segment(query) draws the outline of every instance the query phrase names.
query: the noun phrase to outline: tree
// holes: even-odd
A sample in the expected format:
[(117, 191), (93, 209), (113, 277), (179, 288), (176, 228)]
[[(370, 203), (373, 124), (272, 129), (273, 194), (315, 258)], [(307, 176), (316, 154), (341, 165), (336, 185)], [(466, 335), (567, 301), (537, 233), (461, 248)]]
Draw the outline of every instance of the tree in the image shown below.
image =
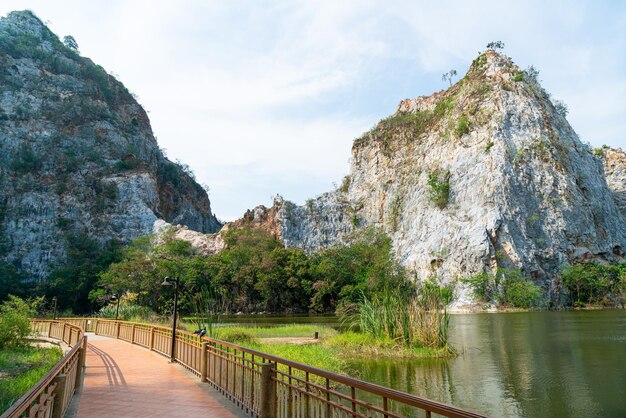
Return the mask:
[(532, 65), (525, 70), (526, 78), (525, 76), (526, 79), (535, 83), (539, 83), (540, 80), (538, 78), (539, 74), (539, 70), (538, 70)]
[(453, 69), (452, 69), (448, 72), (443, 74), (442, 77), (442, 81), (447, 81), (451, 84), (449, 85), (452, 86), (452, 79), (457, 75), (457, 71)]
[(557, 113), (558, 114), (563, 117), (566, 118), (569, 112), (569, 110), (567, 104), (561, 100), (555, 100), (554, 102), (554, 106)]
[(501, 41), (492, 41), (494, 42), (489, 42), (486, 46), (486, 47), (489, 51), (489, 49), (496, 51), (500, 51), (504, 49), (505, 44)]
[(63, 39), (63, 44), (64, 42), (65, 46), (72, 50), (76, 52), (79, 50), (78, 45), (74, 37), (70, 35), (66, 35)]

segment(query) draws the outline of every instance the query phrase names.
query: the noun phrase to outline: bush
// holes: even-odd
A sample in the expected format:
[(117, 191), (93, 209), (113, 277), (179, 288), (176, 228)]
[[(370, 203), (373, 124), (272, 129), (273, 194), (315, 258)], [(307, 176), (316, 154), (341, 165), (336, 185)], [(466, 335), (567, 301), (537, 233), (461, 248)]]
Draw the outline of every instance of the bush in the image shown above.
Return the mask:
[[(120, 302), (118, 317), (119, 320), (142, 322), (149, 322), (156, 318), (156, 314), (148, 307), (130, 303), (124, 303), (123, 300), (124, 296), (122, 296), (122, 300)], [(115, 318), (117, 307), (116, 303), (113, 302), (100, 309), (97, 316), (104, 318)]]
[(569, 292), (570, 302), (575, 306), (581, 306), (597, 304), (611, 306), (624, 305), (624, 301), (626, 296), (626, 263), (603, 264), (596, 262), (582, 263), (564, 267), (562, 271), (562, 275), (563, 283)]
[(31, 333), (30, 318), (34, 316), (36, 312), (32, 301), (26, 301), (13, 295), (9, 295), (9, 299), (0, 306), (0, 350), (14, 346), (21, 346), (26, 345), (26, 337)]
[(519, 72), (513, 77), (513, 81), (518, 82), (520, 82), (524, 80), (524, 72)]
[(469, 286), (474, 296), (479, 300), (485, 302), (496, 301), (500, 304), (521, 308), (529, 308), (538, 307), (541, 303), (542, 290), (538, 285), (524, 277), (519, 270), (506, 270), (501, 269), (495, 274), (483, 272), (460, 280)]
[(468, 117), (464, 115), (462, 115), (459, 119), (457, 123), (457, 125), (455, 129), (455, 133), (457, 137), (460, 137), (470, 132), (470, 122)]
[(450, 188), (449, 182), (450, 174), (449, 172), (443, 173), (437, 171), (428, 174), (427, 184), (429, 188), (429, 196), (432, 202), (436, 204), (441, 209), (445, 208), (448, 205)]

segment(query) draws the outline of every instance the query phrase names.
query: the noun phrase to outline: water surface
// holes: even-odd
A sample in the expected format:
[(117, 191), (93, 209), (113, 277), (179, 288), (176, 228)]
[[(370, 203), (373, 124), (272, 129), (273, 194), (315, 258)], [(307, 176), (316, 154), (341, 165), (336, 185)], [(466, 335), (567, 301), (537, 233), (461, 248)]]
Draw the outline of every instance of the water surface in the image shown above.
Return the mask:
[[(414, 394), (498, 417), (626, 417), (626, 310), (605, 311), (509, 313), (452, 315), (450, 332), (451, 342), (462, 354), (454, 359), (404, 360), (352, 360), (351, 365), (362, 379)], [(333, 317), (298, 316), (296, 321), (293, 317), (277, 316), (263, 318), (256, 315), (247, 317), (247, 322), (268, 324), (305, 323), (333, 324)]]

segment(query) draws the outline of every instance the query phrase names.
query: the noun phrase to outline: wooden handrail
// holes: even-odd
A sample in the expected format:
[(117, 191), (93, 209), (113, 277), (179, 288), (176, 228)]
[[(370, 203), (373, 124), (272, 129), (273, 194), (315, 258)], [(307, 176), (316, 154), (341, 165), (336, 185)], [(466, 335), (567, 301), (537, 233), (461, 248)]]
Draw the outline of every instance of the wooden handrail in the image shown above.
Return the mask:
[[(485, 415), (476, 413), (435, 401), (318, 368), (224, 341), (207, 337), (200, 337), (187, 331), (177, 330), (176, 335), (177, 349), (175, 353), (176, 361), (208, 382), (255, 416), (261, 416), (266, 405), (262, 408), (255, 398), (261, 378), (261, 370), (266, 363), (273, 363), (289, 371), (281, 370), (277, 373), (290, 380), (289, 384), (280, 380), (274, 372), (271, 384), (281, 386), (289, 395), (279, 395), (288, 398), (289, 409), (294, 408), (291, 404), (298, 395), (306, 397), (306, 409), (313, 402), (323, 403), (326, 409), (334, 408), (338, 412), (345, 413), (347, 406), (341, 402), (348, 400), (350, 395), (341, 395), (333, 388), (340, 386), (348, 388), (355, 397), (356, 390), (367, 393), (380, 400), (380, 405), (374, 405), (358, 398), (349, 406), (355, 410), (350, 414), (354, 417), (367, 416), (358, 412), (359, 408), (366, 409), (376, 416), (403, 416), (389, 410), (391, 401), (401, 406), (416, 408), (426, 412), (427, 417), (432, 413), (453, 418), (484, 418)], [(91, 318), (96, 322), (93, 327), (97, 333), (137, 344), (166, 356), (170, 356), (169, 340), (171, 340), (171, 328), (143, 323)], [(308, 380), (313, 377), (326, 381), (332, 387), (325, 388)], [(298, 372), (306, 376), (309, 383), (301, 383), (301, 379), (296, 376)], [(286, 412), (274, 411), (275, 416), (288, 416)], [(324, 392), (323, 396), (316, 395), (311, 391)], [(76, 321), (76, 317), (61, 320)], [(249, 384), (252, 389), (245, 389)], [(331, 401), (331, 396), (336, 399)]]
[[(68, 323), (62, 320), (49, 320), (37, 319), (31, 321), (31, 326), (34, 330), (40, 324), (48, 325), (45, 333), (47, 337), (64, 341), (71, 347), (70, 351), (44, 376), (25, 394), (15, 402), (2, 414), (0, 418), (14, 418), (24, 416), (63, 416), (69, 406), (69, 401), (74, 393), (81, 386), (87, 339), (82, 328)], [(61, 337), (50, 334), (54, 326), (61, 328)], [(75, 378), (69, 379), (59, 379), (63, 376), (70, 375), (75, 372)], [(72, 344), (74, 339), (77, 340)]]

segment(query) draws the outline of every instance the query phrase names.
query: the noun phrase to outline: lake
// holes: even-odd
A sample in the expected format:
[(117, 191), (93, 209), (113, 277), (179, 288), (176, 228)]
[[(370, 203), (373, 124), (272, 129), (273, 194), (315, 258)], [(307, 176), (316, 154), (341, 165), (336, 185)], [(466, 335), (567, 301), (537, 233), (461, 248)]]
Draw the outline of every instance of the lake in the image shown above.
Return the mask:
[[(499, 417), (626, 417), (626, 310), (539, 312), (452, 315), (450, 330), (451, 343), (461, 354), (454, 359), (402, 360), (360, 360), (349, 363), (361, 379), (446, 403)], [(327, 325), (338, 324), (334, 316), (278, 316), (244, 315), (225, 318), (226, 322), (268, 326), (289, 323), (315, 323)]]

